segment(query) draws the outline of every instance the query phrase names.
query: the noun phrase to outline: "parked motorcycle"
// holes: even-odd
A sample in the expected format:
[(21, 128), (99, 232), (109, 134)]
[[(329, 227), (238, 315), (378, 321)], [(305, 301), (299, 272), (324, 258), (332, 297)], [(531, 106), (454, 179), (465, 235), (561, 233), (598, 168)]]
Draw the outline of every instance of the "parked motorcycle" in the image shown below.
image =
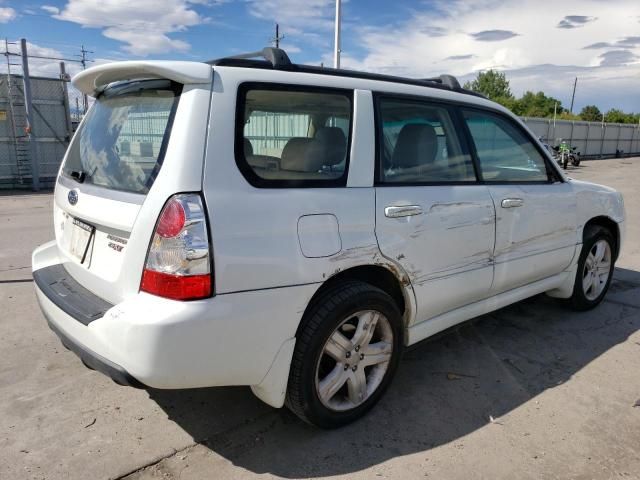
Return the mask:
[(580, 152), (577, 152), (577, 147), (572, 147), (566, 142), (561, 140), (560, 144), (551, 148), (556, 152), (556, 159), (559, 165), (561, 165), (566, 171), (569, 161), (574, 166), (580, 166)]

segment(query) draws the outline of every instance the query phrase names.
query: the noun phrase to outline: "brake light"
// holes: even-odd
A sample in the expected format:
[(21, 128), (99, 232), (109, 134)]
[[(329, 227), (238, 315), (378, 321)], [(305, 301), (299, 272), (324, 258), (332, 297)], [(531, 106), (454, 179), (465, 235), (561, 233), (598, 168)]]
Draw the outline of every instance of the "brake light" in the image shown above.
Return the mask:
[(208, 236), (205, 212), (200, 194), (178, 194), (170, 198), (165, 205), (158, 219), (149, 249), (140, 287), (141, 291), (176, 300), (192, 300), (212, 296), (212, 284)]

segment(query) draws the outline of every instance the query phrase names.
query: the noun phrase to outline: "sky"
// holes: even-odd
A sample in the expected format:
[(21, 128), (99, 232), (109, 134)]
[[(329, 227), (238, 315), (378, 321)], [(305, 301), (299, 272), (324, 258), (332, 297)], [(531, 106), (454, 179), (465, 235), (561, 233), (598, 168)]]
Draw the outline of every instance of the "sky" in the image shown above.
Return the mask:
[[(471, 79), (480, 71), (492, 68), (505, 72), (516, 97), (528, 90), (542, 91), (561, 100), (565, 107), (569, 107), (574, 80), (578, 78), (574, 112), (589, 104), (597, 104), (603, 111), (612, 108), (640, 112), (640, 0), (464, 0), (411, 1), (407, 0), (343, 0), (341, 67), (420, 78), (447, 73), (458, 76), (461, 81)], [(0, 0), (0, 38), (28, 39), (29, 54), (77, 59), (83, 44), (94, 64), (130, 59), (157, 59), (206, 60), (260, 49), (272, 42), (277, 22), (284, 37), (280, 44), (296, 63), (332, 65), (335, 0)], [(57, 75), (58, 62), (33, 59), (31, 63), (32, 75)], [(67, 69), (73, 73), (82, 68), (76, 63), (67, 61)]]

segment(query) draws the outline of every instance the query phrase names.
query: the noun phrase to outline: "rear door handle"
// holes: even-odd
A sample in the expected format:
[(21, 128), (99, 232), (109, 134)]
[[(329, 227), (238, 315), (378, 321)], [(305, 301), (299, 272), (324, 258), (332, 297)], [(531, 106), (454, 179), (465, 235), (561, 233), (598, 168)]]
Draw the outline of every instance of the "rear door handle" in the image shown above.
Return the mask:
[(419, 215), (423, 213), (422, 208), (418, 205), (406, 205), (404, 206), (387, 206), (385, 209), (385, 216), (391, 218), (395, 218), (411, 216)]
[(502, 208), (510, 208), (519, 207), (523, 205), (524, 203), (523, 199), (519, 198), (506, 198), (502, 200), (501, 204)]

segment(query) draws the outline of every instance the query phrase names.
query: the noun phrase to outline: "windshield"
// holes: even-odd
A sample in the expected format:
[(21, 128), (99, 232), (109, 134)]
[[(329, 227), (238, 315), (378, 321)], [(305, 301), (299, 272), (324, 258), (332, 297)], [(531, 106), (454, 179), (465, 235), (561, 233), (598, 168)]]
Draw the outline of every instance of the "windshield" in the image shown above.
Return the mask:
[(152, 185), (161, 167), (162, 159), (180, 92), (175, 85), (168, 81), (150, 80), (130, 83), (113, 87), (98, 97), (72, 142), (62, 173), (82, 183), (87, 183), (111, 189), (146, 194)]

